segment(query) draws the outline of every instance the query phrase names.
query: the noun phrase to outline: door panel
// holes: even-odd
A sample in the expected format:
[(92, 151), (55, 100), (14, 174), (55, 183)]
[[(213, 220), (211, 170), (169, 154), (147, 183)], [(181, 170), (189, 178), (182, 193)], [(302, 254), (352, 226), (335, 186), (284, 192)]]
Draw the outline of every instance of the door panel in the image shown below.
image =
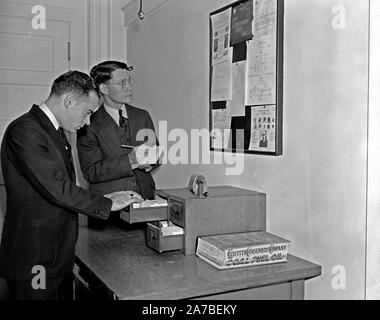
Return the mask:
[[(40, 103), (40, 100), (47, 97), (53, 79), (59, 74), (63, 73), (69, 69), (68, 53), (67, 44), (69, 40), (69, 23), (65, 21), (57, 21), (49, 20), (48, 27), (46, 30), (34, 30), (31, 25), (31, 19), (24, 17), (0, 16), (0, 46), (2, 49), (0, 55), (0, 95), (6, 98), (1, 100), (3, 104), (0, 113), (1, 118), (6, 117), (13, 118), (26, 111), (32, 102)], [(31, 98), (37, 98), (37, 101), (31, 101)]]

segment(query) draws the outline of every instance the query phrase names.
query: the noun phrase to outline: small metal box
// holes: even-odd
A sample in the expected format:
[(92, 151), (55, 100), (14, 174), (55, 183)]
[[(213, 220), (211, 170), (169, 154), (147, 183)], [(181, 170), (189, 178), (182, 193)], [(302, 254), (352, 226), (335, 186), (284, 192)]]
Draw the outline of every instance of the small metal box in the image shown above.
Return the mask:
[(162, 232), (162, 228), (158, 226), (158, 222), (154, 222), (152, 223), (147, 223), (147, 246), (160, 253), (166, 251), (179, 250), (183, 248), (183, 240), (184, 242), (183, 234), (173, 235), (166, 235), (164, 236)]

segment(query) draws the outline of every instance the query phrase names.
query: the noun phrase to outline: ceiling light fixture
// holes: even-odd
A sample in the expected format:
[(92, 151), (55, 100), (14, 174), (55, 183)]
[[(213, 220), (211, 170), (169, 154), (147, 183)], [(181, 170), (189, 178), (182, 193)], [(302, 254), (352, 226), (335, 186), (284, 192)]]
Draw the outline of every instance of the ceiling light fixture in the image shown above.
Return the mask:
[(142, 0), (140, 0), (140, 8), (138, 12), (138, 16), (140, 20), (143, 20), (144, 18), (144, 13), (142, 9)]

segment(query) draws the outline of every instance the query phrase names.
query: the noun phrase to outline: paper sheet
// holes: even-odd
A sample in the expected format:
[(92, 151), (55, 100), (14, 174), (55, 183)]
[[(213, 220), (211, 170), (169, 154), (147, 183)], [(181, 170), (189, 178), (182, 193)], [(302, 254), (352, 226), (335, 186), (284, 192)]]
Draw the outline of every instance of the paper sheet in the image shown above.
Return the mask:
[(212, 65), (227, 61), (228, 49), (230, 46), (230, 35), (231, 13), (231, 7), (222, 12), (215, 14), (211, 16), (212, 30), (212, 41), (213, 45), (212, 58)]
[(224, 109), (212, 110), (212, 129), (211, 133), (212, 141), (212, 147), (216, 149), (224, 149), (228, 148), (229, 139), (230, 137), (231, 120), (230, 109)]
[(168, 204), (167, 200), (163, 199), (157, 199), (153, 200), (147, 200), (140, 202), (136, 203), (132, 203), (132, 207), (135, 208), (142, 208), (153, 207), (157, 207), (168, 206)]
[(217, 64), (213, 66), (212, 78), (211, 91), (211, 101), (221, 101), (232, 100), (232, 58), (233, 48), (231, 47), (228, 51), (227, 60), (221, 63)]
[(144, 144), (142, 144), (135, 149), (136, 159), (139, 165), (140, 164), (156, 164), (160, 156), (161, 151), (159, 147), (157, 146), (148, 146)]
[(255, 38), (259, 38), (263, 36), (274, 36), (276, 33), (277, 4), (277, 0), (255, 0), (254, 17), (255, 17), (254, 22), (254, 34)]
[(232, 89), (232, 101), (227, 101), (227, 105), (230, 109), (230, 116), (245, 116), (245, 93), (246, 71), (246, 60), (238, 62), (232, 64), (232, 80), (233, 84)]
[(249, 42), (247, 46), (247, 82), (245, 104), (248, 105), (253, 105), (276, 104), (276, 39), (274, 35), (269, 37), (263, 37), (255, 39)]

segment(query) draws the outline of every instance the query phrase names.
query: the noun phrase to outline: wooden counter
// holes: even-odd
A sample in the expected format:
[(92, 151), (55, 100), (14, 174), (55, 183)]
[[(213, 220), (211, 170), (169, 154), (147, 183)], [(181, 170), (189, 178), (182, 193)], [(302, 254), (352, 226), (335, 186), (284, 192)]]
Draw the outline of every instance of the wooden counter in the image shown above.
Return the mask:
[(80, 278), (89, 284), (90, 289), (94, 290), (104, 298), (117, 299), (244, 299), (304, 299), (304, 280), (315, 277), (321, 274), (321, 266), (288, 254), (288, 262), (284, 263), (260, 266), (248, 267), (220, 271), (193, 255), (184, 255), (177, 251), (163, 253), (159, 254), (146, 246), (145, 237), (145, 223), (144, 225), (131, 227), (127, 230), (116, 226), (108, 226), (102, 230), (95, 230), (89, 229), (85, 226), (80, 226), (76, 255), (76, 263), (80, 271)]

